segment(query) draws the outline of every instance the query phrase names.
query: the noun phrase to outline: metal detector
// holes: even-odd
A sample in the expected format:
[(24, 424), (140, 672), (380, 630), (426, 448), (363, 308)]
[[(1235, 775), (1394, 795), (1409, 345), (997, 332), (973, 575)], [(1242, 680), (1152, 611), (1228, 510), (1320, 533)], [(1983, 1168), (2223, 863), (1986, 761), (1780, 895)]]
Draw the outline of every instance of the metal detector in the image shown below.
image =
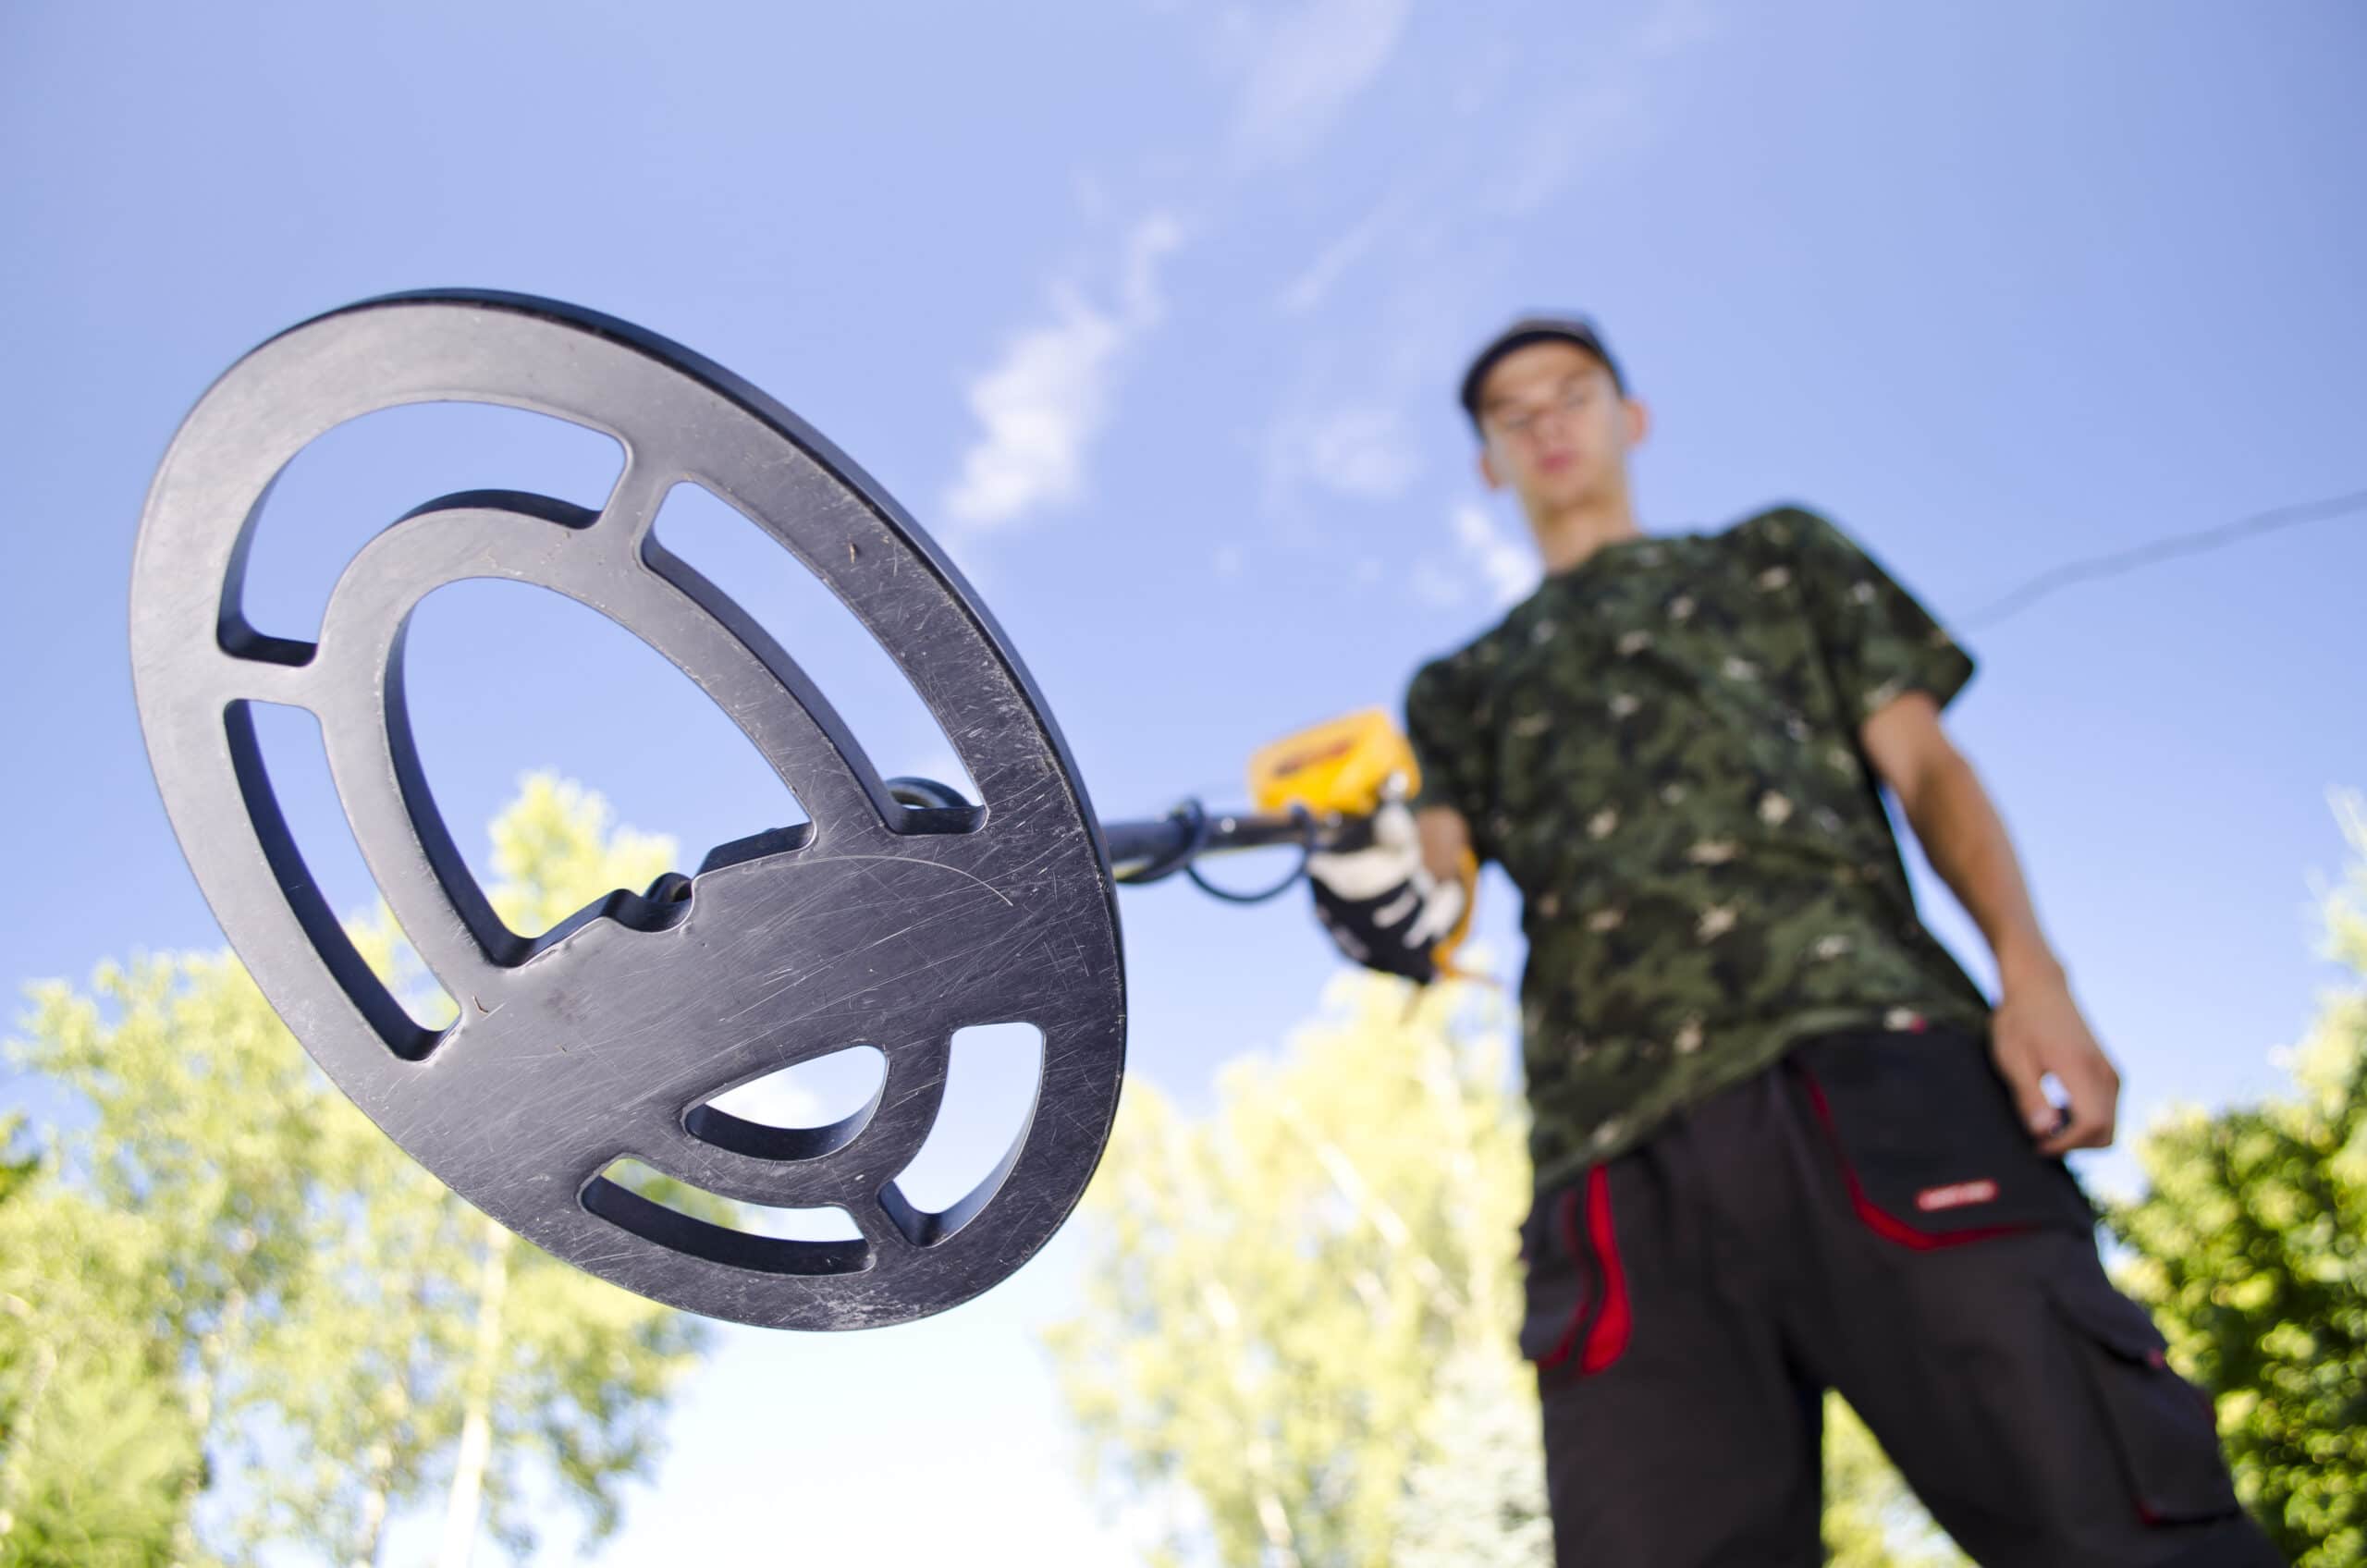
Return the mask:
[[(641, 1294), (710, 1317), (800, 1330), (875, 1327), (942, 1312), (1000, 1281), (1044, 1244), (1082, 1195), (1110, 1134), (1122, 1072), (1126, 1005), (1114, 885), (1159, 878), (1214, 851), (1290, 842), (1309, 850), (1356, 841), (1360, 818), (1305, 809), (1213, 816), (1192, 804), (1147, 822), (1099, 825), (1052, 716), (988, 610), (910, 516), (828, 440), (753, 386), (678, 344), (611, 317), (533, 296), (449, 290), (379, 298), (320, 316), (263, 343), (211, 386), (172, 440), (148, 497), (135, 556), (129, 621), (138, 709), (164, 803), (203, 893), (265, 997), (334, 1082), (410, 1154), (471, 1203), (555, 1256)], [(620, 624), (684, 671), (750, 739), (811, 821), (714, 848), (693, 874), (609, 894), (532, 940), (506, 928), (458, 851), (422, 772), (403, 695), (405, 625), (434, 589), (470, 577), (536, 582)], [(368, 412), (433, 400), (509, 405), (590, 427), (622, 444), (624, 470), (596, 512), (537, 495), (486, 490), (431, 498), (370, 540), (341, 573), (314, 643), (263, 635), (241, 614), (241, 580), (254, 525), (274, 479), (309, 442)], [(753, 519), (834, 593), (889, 653), (949, 737), (980, 799), (929, 780), (880, 778), (824, 693), (730, 594), (658, 545), (651, 529), (667, 491), (689, 480)], [(318, 718), (338, 798), (393, 916), (460, 1017), (440, 1032), (419, 1026), (348, 939), (290, 837), (255, 737), (254, 703), (300, 706)], [(1041, 1087), (1023, 1132), (989, 1176), (948, 1208), (920, 1207), (897, 1184), (937, 1117), (956, 1030), (1009, 1021), (1041, 1030)], [(830, 1127), (789, 1130), (739, 1119), (711, 1103), (740, 1084), (859, 1042), (882, 1051), (887, 1075), (872, 1104)], [(651, 1199), (604, 1174), (624, 1158), (722, 1198), (782, 1208), (842, 1207), (860, 1238), (807, 1242), (748, 1233)]]

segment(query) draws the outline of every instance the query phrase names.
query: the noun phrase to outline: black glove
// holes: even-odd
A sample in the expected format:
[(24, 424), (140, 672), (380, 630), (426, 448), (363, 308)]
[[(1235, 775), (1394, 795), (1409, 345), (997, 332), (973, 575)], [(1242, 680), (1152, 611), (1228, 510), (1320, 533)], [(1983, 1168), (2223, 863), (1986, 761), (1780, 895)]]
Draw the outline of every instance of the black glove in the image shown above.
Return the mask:
[(1375, 812), (1370, 847), (1344, 852), (1314, 854), (1307, 865), (1318, 917), (1341, 952), (1363, 966), (1428, 985), (1438, 976), (1441, 950), (1458, 928), (1468, 900), (1460, 882), (1441, 883), (1423, 864), (1412, 814), (1402, 801), (1391, 798)]

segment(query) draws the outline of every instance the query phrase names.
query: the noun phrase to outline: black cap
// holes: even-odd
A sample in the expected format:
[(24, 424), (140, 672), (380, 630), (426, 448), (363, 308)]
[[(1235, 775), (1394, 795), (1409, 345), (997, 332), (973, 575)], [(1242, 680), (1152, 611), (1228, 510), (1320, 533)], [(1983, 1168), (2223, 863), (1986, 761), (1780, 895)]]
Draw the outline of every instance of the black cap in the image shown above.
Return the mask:
[(1516, 349), (1538, 342), (1561, 341), (1574, 344), (1602, 361), (1622, 396), (1626, 396), (1626, 386), (1623, 373), (1590, 320), (1578, 316), (1539, 316), (1524, 317), (1509, 325), (1478, 352), (1465, 374), (1460, 387), (1460, 401), (1476, 427), (1479, 421), (1478, 397), (1487, 374), (1502, 359)]

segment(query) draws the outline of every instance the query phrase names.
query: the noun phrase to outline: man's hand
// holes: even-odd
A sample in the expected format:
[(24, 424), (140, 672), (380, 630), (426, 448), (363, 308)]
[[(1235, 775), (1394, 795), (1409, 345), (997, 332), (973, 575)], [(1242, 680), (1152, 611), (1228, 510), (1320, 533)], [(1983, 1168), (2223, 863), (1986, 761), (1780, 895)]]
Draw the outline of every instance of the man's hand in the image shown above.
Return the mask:
[[(2058, 974), (2007, 987), (1993, 1016), (1993, 1058), (2030, 1132), (2044, 1154), (2057, 1157), (2074, 1148), (2107, 1146), (2114, 1138), (2120, 1078), (2079, 1012), (2065, 979)], [(2056, 1080), (2068, 1103), (2059, 1109), (2042, 1085), (2048, 1075)]]
[[(1874, 713), (1861, 728), (1860, 741), (1880, 778), (1894, 790), (1931, 863), (1981, 927), (1998, 961), (2003, 996), (1993, 1015), (1993, 1060), (2032, 1135), (2047, 1156), (2111, 1144), (2120, 1080), (2070, 996), (2067, 980), (2042, 935), (2005, 827), (1973, 769), (1946, 736), (1932, 696), (1910, 690)], [(2043, 1080), (2052, 1076), (2068, 1101), (2060, 1109), (2048, 1097)]]
[(1310, 856), (1308, 866), (1318, 917), (1340, 949), (1354, 962), (1427, 985), (1437, 976), (1439, 946), (1455, 931), (1466, 908), (1466, 889), (1459, 882), (1439, 879), (1425, 865), (1415, 819), (1401, 798), (1387, 798), (1373, 815), (1373, 842), (1363, 850)]

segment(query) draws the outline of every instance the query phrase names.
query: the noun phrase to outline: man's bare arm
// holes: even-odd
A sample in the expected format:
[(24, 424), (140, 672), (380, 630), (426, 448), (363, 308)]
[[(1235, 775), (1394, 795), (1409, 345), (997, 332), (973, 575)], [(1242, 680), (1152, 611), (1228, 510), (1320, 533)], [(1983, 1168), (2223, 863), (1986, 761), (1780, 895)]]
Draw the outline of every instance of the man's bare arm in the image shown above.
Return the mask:
[[(1916, 691), (1895, 699), (1865, 722), (1860, 737), (1877, 772), (1895, 794), (1929, 861), (1982, 931), (1997, 961), (2001, 993), (1994, 1018), (1996, 1063), (2046, 1153), (2107, 1145), (2113, 1139), (2119, 1079), (2070, 995), (2067, 974), (2040, 927), (2024, 876), (2001, 817), (1973, 768), (1946, 735), (1932, 696)], [(2069, 1117), (2061, 1127), (2042, 1082), (2054, 1075), (2067, 1097)]]
[(2026, 882), (2002, 821), (1973, 769), (1947, 735), (1930, 695), (1914, 691), (1893, 701), (1866, 722), (1860, 736), (1881, 778), (1894, 790), (1930, 861), (1980, 926), (1998, 962), (2001, 978), (2008, 991), (2025, 983), (2060, 978), (2061, 967), (2040, 927)]

